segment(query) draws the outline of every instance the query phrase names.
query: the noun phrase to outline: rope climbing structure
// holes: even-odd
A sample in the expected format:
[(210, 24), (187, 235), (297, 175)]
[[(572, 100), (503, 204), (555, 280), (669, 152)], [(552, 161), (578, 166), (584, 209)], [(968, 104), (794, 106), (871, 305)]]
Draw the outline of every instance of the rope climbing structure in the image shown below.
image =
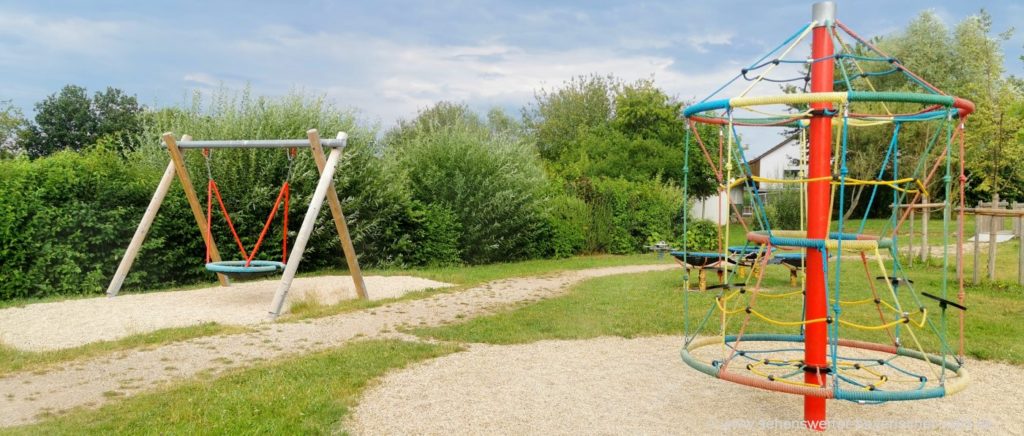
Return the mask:
[[(969, 101), (945, 94), (835, 18), (835, 4), (824, 2), (813, 5), (812, 19), (766, 55), (749, 65), (708, 97), (684, 110), (688, 128), (684, 170), (684, 196), (688, 196), (691, 142), (715, 174), (723, 197), (735, 188), (746, 190), (754, 204), (753, 223), (747, 223), (737, 207), (730, 208), (744, 229), (746, 246), (738, 251), (754, 257), (752, 272), (744, 277), (729, 268), (721, 285), (707, 287), (709, 294), (690, 292), (690, 274), (684, 276), (685, 343), (681, 352), (684, 363), (711, 376), (747, 386), (805, 396), (804, 424), (819, 431), (827, 427), (825, 401), (831, 399), (868, 403), (941, 397), (963, 390), (969, 379), (963, 365), (964, 290), (962, 274), (963, 212), (954, 220), (953, 211), (963, 207), (964, 173), (964, 122), (975, 106)], [(956, 234), (955, 253), (943, 253), (941, 278), (916, 286), (900, 263), (898, 231), (913, 204), (925, 201), (942, 203), (946, 247), (951, 247), (950, 235)], [(746, 155), (745, 138), (756, 138), (766, 127), (799, 138), (801, 174), (795, 178), (764, 177), (753, 172)], [(795, 183), (801, 191), (801, 229), (774, 229), (764, 199), (758, 195), (761, 185), (782, 186)], [(847, 219), (847, 189), (859, 185), (870, 192), (866, 211), (878, 202), (891, 202), (891, 215), (881, 228), (867, 232), (868, 213), (858, 220)], [(784, 263), (806, 271), (800, 289), (775, 290), (764, 280), (768, 263)], [(866, 157), (851, 152), (851, 136), (858, 134), (861, 145), (879, 137), (868, 158), (869, 177), (850, 175), (851, 156)], [(718, 259), (729, 259), (731, 220), (720, 233)], [(715, 97), (733, 88), (741, 90), (732, 98)], [(717, 146), (707, 138), (711, 132), (717, 132)], [(759, 94), (778, 90), (782, 82), (784, 93)], [(689, 253), (684, 239), (681, 257)], [(683, 217), (684, 235), (690, 219)], [(707, 259), (710, 253), (694, 252)]]

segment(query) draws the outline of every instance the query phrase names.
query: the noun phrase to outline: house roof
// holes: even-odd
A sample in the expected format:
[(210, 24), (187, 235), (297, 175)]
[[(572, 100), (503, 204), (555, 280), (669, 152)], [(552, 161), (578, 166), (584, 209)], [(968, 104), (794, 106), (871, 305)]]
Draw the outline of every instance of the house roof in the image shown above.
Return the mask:
[(793, 134), (788, 137), (781, 142), (749, 161), (749, 164), (753, 164), (760, 161), (763, 158), (778, 150), (792, 142), (796, 140), (798, 136), (797, 134)]

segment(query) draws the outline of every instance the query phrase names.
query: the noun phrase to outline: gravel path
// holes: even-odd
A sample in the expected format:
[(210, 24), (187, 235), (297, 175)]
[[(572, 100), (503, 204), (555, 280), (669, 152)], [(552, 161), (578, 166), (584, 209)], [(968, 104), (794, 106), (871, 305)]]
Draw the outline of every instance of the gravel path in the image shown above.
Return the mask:
[[(229, 287), (215, 287), (184, 291), (120, 295), (115, 298), (103, 297), (34, 304), (26, 306), (0, 310), (0, 342), (24, 350), (41, 351), (73, 347), (104, 340), (113, 340), (136, 334), (167, 328), (189, 326), (209, 322), (231, 325), (256, 325), (267, 321), (269, 309), (280, 280), (263, 280), (251, 282), (236, 283)], [(342, 300), (357, 298), (351, 276), (321, 276), (294, 279), (284, 311), (294, 302), (304, 300), (316, 301), (325, 304), (334, 304)], [(370, 276), (364, 278), (370, 299), (395, 298), (410, 292), (452, 286), (449, 284), (410, 276)]]
[[(678, 352), (683, 341), (678, 336), (633, 339), (603, 338), (586, 341), (548, 341), (512, 346), (472, 345), (468, 351), (431, 360), (386, 376), (362, 398), (345, 428), (359, 434), (544, 434), (810, 434), (799, 428), (802, 411), (802, 397), (753, 389), (712, 378), (682, 364)], [(1024, 434), (1024, 367), (970, 360), (971, 386), (957, 395), (941, 399), (868, 405), (829, 401), (829, 417), (835, 421), (829, 434), (877, 434), (896, 431), (902, 434)]]
[[(216, 374), (229, 369), (247, 366), (255, 362), (335, 347), (356, 337), (386, 337), (402, 326), (436, 326), (492, 312), (508, 305), (551, 297), (564, 293), (569, 286), (589, 278), (611, 275), (670, 269), (675, 265), (647, 265), (601, 268), (565, 272), (549, 276), (500, 280), (460, 292), (439, 294), (427, 298), (393, 303), (378, 308), (294, 323), (265, 324), (258, 332), (201, 338), (166, 345), (157, 348), (124, 352), (100, 358), (72, 362), (45, 372), (20, 372), (0, 378), (0, 427), (33, 422), (43, 413), (59, 413), (78, 406), (96, 407), (110, 398), (136, 394), (156, 386), (206, 373)], [(168, 317), (174, 311), (166, 310)]]

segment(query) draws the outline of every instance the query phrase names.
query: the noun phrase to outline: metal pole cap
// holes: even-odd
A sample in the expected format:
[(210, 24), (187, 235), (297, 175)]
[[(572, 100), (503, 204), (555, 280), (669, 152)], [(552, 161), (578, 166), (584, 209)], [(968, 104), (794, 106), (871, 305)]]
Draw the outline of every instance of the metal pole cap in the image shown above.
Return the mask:
[(836, 4), (831, 1), (823, 1), (825, 2), (814, 3), (812, 6), (812, 20), (818, 23), (818, 25), (824, 25), (833, 23), (835, 21), (836, 11)]

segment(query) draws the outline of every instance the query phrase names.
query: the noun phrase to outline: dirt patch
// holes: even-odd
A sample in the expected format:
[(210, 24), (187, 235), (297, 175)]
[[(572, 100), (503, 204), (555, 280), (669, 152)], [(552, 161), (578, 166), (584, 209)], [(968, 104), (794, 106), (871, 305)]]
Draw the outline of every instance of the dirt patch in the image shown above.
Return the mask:
[[(800, 428), (802, 397), (749, 388), (713, 378), (686, 366), (678, 355), (683, 340), (677, 336), (633, 339), (603, 338), (586, 341), (548, 341), (512, 346), (473, 345), (468, 351), (439, 358), (387, 376), (363, 397), (345, 428), (359, 434), (763, 434), (810, 434)], [(841, 401), (828, 401), (829, 416), (834, 422), (829, 434), (876, 434), (893, 431), (916, 434), (1024, 434), (1024, 368), (998, 363), (971, 361), (967, 363), (973, 381), (966, 391), (942, 399), (862, 405)]]
[[(254, 325), (266, 322), (273, 297), (279, 284), (279, 280), (263, 280), (194, 290), (121, 295), (114, 298), (103, 297), (36, 304), (0, 310), (0, 342), (24, 350), (41, 351), (73, 347), (104, 340), (112, 340), (166, 328), (181, 327), (213, 322), (228, 325)], [(320, 276), (294, 279), (284, 311), (292, 302), (308, 299), (324, 304), (334, 304), (343, 300), (357, 298), (350, 276)], [(410, 276), (368, 276), (365, 281), (370, 299), (395, 298), (410, 292), (452, 286), (449, 284)]]
[[(216, 375), (228, 370), (250, 366), (264, 361), (318, 351), (338, 346), (357, 338), (387, 338), (403, 327), (443, 325), (502, 310), (509, 306), (565, 294), (570, 286), (590, 278), (671, 269), (677, 266), (663, 264), (598, 268), (533, 277), (500, 280), (462, 291), (435, 295), (421, 299), (396, 302), (375, 308), (293, 323), (264, 324), (257, 332), (199, 338), (146, 349), (133, 350), (86, 360), (74, 361), (40, 372), (25, 371), (0, 377), (0, 403), (3, 407), (0, 417), (0, 427), (28, 423), (38, 420), (41, 413), (67, 410), (77, 407), (97, 407), (107, 402), (201, 374)], [(53, 320), (36, 320), (45, 324)]]

